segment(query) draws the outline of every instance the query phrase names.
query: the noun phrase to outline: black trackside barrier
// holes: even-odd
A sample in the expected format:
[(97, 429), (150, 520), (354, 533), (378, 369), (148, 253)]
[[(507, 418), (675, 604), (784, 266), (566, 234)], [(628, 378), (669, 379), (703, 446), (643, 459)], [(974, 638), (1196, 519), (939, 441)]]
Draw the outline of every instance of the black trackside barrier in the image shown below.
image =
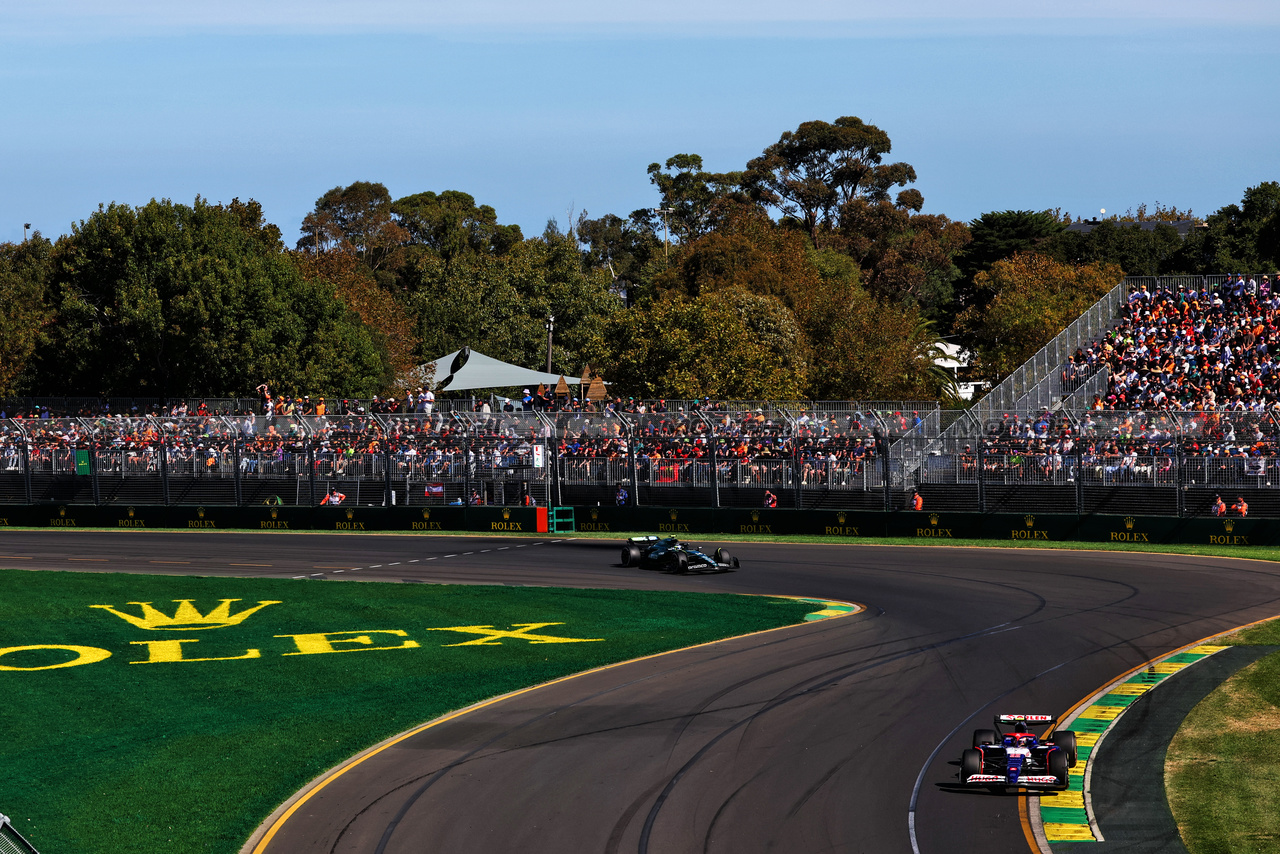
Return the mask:
[[(1161, 516), (1019, 513), (982, 513), (959, 511), (881, 511), (712, 508), (665, 508), (604, 505), (572, 507), (578, 532), (607, 538), (640, 532), (696, 539), (727, 535), (802, 535), (828, 537), (833, 541), (886, 537), (933, 542), (980, 539), (1033, 543), (1066, 542), (1211, 545), (1235, 547), (1280, 545), (1280, 519), (1232, 517), (1183, 519)], [(387, 507), (363, 505), (313, 507), (292, 505), (233, 506), (45, 504), (33, 506), (0, 504), (0, 538), (5, 527), (289, 531), (468, 533), (475, 534), (548, 533), (548, 508), (444, 505)]]

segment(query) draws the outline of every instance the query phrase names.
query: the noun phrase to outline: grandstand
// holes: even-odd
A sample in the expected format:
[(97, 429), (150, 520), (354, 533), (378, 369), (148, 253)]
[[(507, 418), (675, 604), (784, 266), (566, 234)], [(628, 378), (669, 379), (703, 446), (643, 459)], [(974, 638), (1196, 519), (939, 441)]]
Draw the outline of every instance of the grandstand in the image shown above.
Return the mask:
[(1280, 296), (1262, 276), (1127, 278), (968, 411), (942, 411), (935, 402), (889, 401), (856, 402), (671, 400), (586, 402), (548, 396), (530, 409), (503, 398), (440, 401), (432, 412), (417, 411), (403, 400), (338, 401), (322, 409), (306, 400), (279, 402), (267, 413), (255, 399), (181, 402), (38, 399), (6, 401), (0, 425), (0, 504), (315, 505), (334, 488), (359, 505), (501, 504), (612, 505), (622, 493), (630, 504), (670, 507), (764, 507), (772, 496), (777, 506), (804, 509), (900, 510), (917, 490), (929, 510), (1197, 516), (1212, 514), (1219, 494), (1231, 505), (1243, 496), (1255, 515), (1280, 517)]

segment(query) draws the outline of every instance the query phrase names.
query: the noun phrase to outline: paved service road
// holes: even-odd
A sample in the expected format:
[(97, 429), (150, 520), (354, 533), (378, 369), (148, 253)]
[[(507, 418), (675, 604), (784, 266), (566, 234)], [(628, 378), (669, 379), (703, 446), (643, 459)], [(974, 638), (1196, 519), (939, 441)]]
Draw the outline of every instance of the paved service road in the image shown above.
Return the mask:
[(679, 577), (617, 567), (619, 544), (611, 542), (428, 537), (166, 533), (6, 532), (0, 535), (0, 566), (245, 575), (684, 589), (828, 597), (864, 603), (866, 612), (632, 663), (523, 694), (422, 732), (340, 776), (293, 813), (266, 848), (272, 854), (327, 852), (862, 852), (1028, 852), (1019, 815), (1020, 795), (958, 790), (957, 761), (974, 728), (987, 728), (996, 711), (1060, 713), (1125, 670), (1193, 640), (1280, 612), (1280, 567), (1262, 562), (1115, 553), (858, 546), (733, 544), (743, 569), (722, 575)]

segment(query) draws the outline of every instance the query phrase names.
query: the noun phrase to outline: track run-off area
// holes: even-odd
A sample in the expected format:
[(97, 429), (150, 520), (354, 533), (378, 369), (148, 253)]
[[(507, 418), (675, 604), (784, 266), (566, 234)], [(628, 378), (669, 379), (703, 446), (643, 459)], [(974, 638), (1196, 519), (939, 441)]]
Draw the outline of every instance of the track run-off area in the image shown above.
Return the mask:
[(246, 533), (6, 531), (0, 538), (0, 566), (22, 569), (245, 576), (403, 583), (450, 583), (687, 590), (811, 597), (861, 603), (862, 612), (616, 665), (511, 696), (421, 730), (331, 778), (281, 821), (270, 821), (248, 850), (272, 854), (327, 852), (912, 852), (1024, 852), (1035, 848), (1028, 831), (1026, 795), (959, 787), (958, 760), (976, 728), (987, 728), (996, 712), (1062, 714), (1125, 672), (1195, 641), (1280, 613), (1280, 565), (1260, 561), (1154, 554), (856, 545), (728, 544), (743, 566), (724, 574), (679, 576), (619, 567), (617, 540)]

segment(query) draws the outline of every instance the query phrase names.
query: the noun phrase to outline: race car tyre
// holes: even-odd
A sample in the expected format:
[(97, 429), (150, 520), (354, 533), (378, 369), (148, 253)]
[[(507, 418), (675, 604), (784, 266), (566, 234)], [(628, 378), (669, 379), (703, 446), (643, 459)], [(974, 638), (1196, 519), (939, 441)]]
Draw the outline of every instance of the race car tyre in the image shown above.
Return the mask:
[(714, 556), (717, 564), (734, 566), (735, 564), (734, 559), (728, 551), (721, 548), (717, 548)]
[(1057, 779), (1058, 785), (1065, 786), (1068, 784), (1068, 764), (1067, 757), (1063, 750), (1055, 750), (1048, 753), (1046, 763), (1049, 774)]
[(738, 557), (734, 557), (732, 561), (732, 564), (734, 568), (738, 568), (740, 567), (740, 563)]
[(977, 749), (967, 749), (962, 752), (960, 776), (961, 783), (966, 783), (971, 776), (982, 773), (983, 767), (983, 760), (981, 751)]
[(671, 564), (673, 572), (677, 574), (686, 574), (688, 571), (689, 563), (687, 554), (681, 550), (674, 553)]
[(977, 748), (986, 745), (995, 744), (999, 744), (1000, 740), (998, 734), (993, 730), (984, 730), (975, 730), (973, 734), (973, 740), (972, 747)]
[(621, 555), (621, 560), (622, 566), (627, 567), (639, 564), (641, 556), (639, 548), (631, 543), (622, 548)]
[(1060, 731), (1054, 733), (1052, 737), (1051, 742), (1061, 749), (1066, 756), (1068, 767), (1074, 767), (1077, 763), (1077, 743), (1075, 731)]

